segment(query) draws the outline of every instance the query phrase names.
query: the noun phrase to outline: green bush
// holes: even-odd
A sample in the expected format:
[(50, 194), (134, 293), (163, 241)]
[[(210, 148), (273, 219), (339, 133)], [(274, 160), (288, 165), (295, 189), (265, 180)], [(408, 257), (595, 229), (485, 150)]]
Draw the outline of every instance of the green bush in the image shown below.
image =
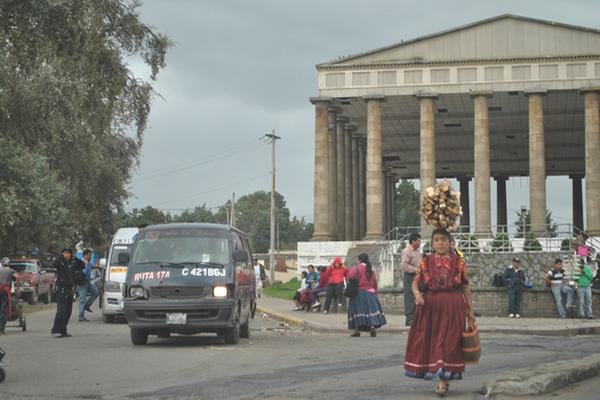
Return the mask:
[(573, 240), (568, 238), (566, 238), (562, 240), (561, 245), (561, 251), (570, 251), (571, 249), (571, 245)]
[(477, 239), (474, 235), (470, 234), (461, 234), (458, 238), (458, 245), (460, 250), (465, 253), (479, 253), (480, 251)]
[(529, 232), (528, 232), (525, 237), (524, 247), (524, 251), (542, 251), (542, 246), (533, 233)]
[(492, 243), (491, 248), (492, 252), (512, 252), (513, 248), (509, 237), (507, 233), (502, 232), (502, 233), (497, 234)]

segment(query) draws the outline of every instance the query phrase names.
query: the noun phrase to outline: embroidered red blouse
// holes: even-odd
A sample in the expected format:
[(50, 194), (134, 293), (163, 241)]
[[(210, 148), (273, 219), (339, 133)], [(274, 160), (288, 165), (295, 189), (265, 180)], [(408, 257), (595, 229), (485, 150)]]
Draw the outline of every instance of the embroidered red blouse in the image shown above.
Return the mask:
[(430, 290), (434, 291), (459, 289), (463, 285), (469, 285), (467, 268), (463, 259), (454, 253), (444, 256), (433, 253), (422, 259), (419, 269), (415, 278), (421, 291)]

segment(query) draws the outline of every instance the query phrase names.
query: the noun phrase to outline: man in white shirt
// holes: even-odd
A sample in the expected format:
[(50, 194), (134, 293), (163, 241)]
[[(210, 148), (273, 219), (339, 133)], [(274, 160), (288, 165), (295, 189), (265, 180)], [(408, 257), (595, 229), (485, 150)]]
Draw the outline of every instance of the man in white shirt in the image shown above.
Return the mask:
[(421, 259), (420, 247), (421, 245), (421, 238), (420, 234), (416, 232), (413, 232), (408, 235), (409, 245), (404, 248), (401, 255), (401, 261), (400, 268), (403, 273), (403, 282), (405, 321), (405, 326), (410, 326), (414, 317), (415, 307), (415, 300), (411, 289), (413, 281), (420, 265)]

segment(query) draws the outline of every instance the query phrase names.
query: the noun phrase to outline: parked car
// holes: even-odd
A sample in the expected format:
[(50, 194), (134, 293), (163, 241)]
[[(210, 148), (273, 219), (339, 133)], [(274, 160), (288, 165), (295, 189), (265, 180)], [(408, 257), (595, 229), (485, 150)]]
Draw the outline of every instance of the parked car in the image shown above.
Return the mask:
[(10, 267), (19, 274), (20, 288), (23, 298), (30, 304), (35, 304), (41, 299), (45, 305), (53, 299), (56, 286), (56, 277), (55, 273), (43, 268), (38, 259), (24, 259), (10, 259)]

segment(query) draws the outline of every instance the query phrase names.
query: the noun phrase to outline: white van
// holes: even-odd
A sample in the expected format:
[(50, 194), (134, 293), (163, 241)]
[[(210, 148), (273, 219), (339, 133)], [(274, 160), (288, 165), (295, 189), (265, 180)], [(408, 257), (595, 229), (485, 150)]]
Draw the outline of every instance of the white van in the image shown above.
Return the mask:
[(134, 242), (135, 237), (138, 232), (138, 228), (133, 227), (119, 228), (112, 238), (106, 259), (100, 260), (100, 265), (103, 270), (103, 290), (101, 302), (102, 306), (102, 320), (106, 323), (113, 323), (115, 316), (124, 316), (122, 289), (127, 272), (127, 264), (120, 265), (118, 257), (119, 253), (130, 252)]

